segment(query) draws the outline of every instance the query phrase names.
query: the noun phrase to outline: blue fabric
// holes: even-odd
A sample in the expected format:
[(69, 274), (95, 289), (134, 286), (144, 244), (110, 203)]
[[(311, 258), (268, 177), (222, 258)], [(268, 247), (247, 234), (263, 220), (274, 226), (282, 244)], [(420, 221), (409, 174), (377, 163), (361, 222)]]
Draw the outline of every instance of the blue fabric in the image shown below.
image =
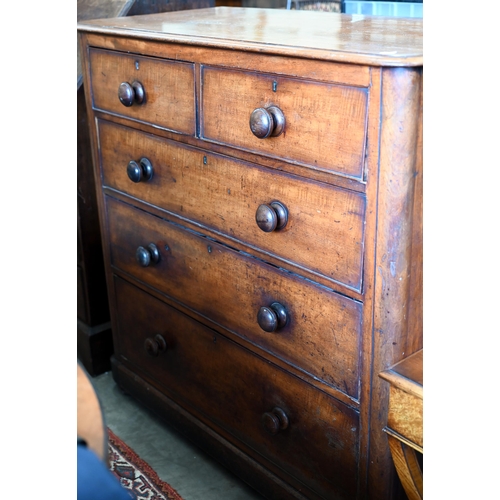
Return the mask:
[(83, 445), (77, 445), (77, 500), (128, 500), (135, 499), (135, 495), (133, 495), (121, 485), (119, 481), (92, 450)]

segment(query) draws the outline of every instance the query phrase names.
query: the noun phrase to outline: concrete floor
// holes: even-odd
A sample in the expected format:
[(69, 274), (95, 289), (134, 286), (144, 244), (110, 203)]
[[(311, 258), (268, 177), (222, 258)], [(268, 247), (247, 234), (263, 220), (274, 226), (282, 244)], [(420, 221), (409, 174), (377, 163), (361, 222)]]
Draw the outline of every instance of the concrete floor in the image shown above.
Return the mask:
[(264, 498), (253, 490), (184, 438), (141, 404), (122, 392), (114, 382), (110, 371), (91, 379), (101, 404), (106, 425), (144, 460), (152, 467), (161, 479), (167, 482), (186, 500), (260, 500)]

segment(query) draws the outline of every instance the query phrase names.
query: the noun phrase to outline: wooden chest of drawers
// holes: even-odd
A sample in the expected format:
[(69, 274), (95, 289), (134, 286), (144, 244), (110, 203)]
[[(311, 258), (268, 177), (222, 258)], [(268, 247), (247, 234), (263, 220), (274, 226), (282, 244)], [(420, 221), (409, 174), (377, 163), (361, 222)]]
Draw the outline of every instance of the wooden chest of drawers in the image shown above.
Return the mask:
[(420, 20), (377, 18), (308, 12), (220, 7), (216, 8), (79, 23), (92, 142), (115, 348), (112, 371), (118, 384), (160, 414), (268, 498), (396, 499), (399, 489), (384, 429), (389, 391), (376, 374), (422, 347), (422, 24)]

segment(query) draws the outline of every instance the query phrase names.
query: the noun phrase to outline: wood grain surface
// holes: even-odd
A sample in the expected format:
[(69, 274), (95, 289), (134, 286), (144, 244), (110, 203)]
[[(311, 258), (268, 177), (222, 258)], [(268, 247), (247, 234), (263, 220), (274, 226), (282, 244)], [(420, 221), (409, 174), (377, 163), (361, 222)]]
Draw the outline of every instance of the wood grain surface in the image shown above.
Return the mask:
[(378, 66), (419, 66), (423, 64), (422, 19), (399, 19), (394, 23), (394, 18), (289, 10), (218, 7), (213, 9), (200, 9), (135, 17), (131, 19), (117, 19), (96, 21), (89, 25), (84, 22), (78, 24), (79, 29), (109, 34), (119, 34), (134, 38), (147, 36), (148, 39), (252, 51), (268, 54), (280, 54), (308, 58)]
[[(220, 325), (260, 346), (264, 350), (287, 361), (354, 398), (358, 396), (360, 320), (361, 306), (358, 302), (268, 265), (168, 223), (137, 209), (107, 197), (108, 226), (111, 242), (111, 263), (116, 269), (143, 281)], [(261, 306), (267, 306), (276, 301), (286, 307), (290, 318), (286, 327), (273, 333), (263, 332), (256, 319)], [(160, 263), (142, 268), (136, 260), (136, 249), (151, 242), (157, 246), (160, 254)]]
[[(326, 498), (332, 498), (330, 491), (335, 490), (335, 500), (352, 500), (357, 493), (356, 454), (359, 426), (357, 412), (283, 370), (242, 348), (222, 335), (202, 326), (124, 281), (116, 278), (117, 301), (122, 312), (118, 323), (121, 355), (141, 371), (149, 375), (164, 392), (183, 404), (196, 409), (214, 423), (257, 452), (270, 458), (282, 471), (280, 475), (285, 478), (290, 476), (311, 486)], [(263, 416), (277, 407), (282, 409), (289, 419), (288, 426), (271, 435), (264, 426)], [(161, 334), (166, 340), (166, 350), (153, 358), (144, 351), (144, 340)]]
[[(251, 151), (264, 153), (282, 159), (307, 165), (311, 168), (326, 170), (362, 179), (363, 167), (368, 93), (366, 89), (286, 78), (271, 74), (223, 70), (219, 68), (203, 67), (201, 78), (202, 89), (201, 104), (201, 137), (208, 140), (235, 146)], [(283, 112), (285, 119), (284, 132), (279, 136), (259, 139), (250, 132), (249, 121), (251, 114), (256, 108), (268, 108), (275, 105)]]
[[(151, 122), (155, 124), (177, 132), (194, 135), (195, 131), (195, 102), (194, 69), (193, 64), (115, 53), (96, 49), (92, 49), (89, 54), (90, 64), (94, 77), (92, 81), (91, 93), (93, 104), (95, 108), (126, 116), (135, 120)], [(118, 89), (123, 82), (131, 84), (135, 81), (140, 82), (144, 89), (145, 95), (145, 101), (141, 104), (134, 103), (131, 107), (123, 106), (118, 97)]]
[[(422, 136), (422, 20), (356, 16), (273, 9), (214, 8), (79, 24), (86, 69), (85, 83), (104, 93), (99, 105), (88, 96), (95, 168), (99, 186), (100, 216), (107, 270), (117, 350), (112, 369), (121, 384), (210, 449), (235, 472), (270, 498), (399, 500), (402, 493), (384, 426), (388, 422), (408, 424), (389, 411), (390, 387), (378, 374), (422, 348)], [(165, 108), (142, 113), (139, 108), (121, 109), (116, 94), (120, 80), (134, 76), (136, 61), (152, 85), (153, 102), (167, 92), (156, 69), (149, 70), (146, 62), (171, 68), (192, 66), (193, 72), (177, 73), (178, 98), (165, 98)], [(270, 394), (305, 426), (289, 427), (295, 443), (286, 443), (285, 433), (276, 432), (282, 446), (279, 451), (253, 428), (252, 412)], [(280, 200), (290, 214), (285, 229), (265, 233), (256, 226), (256, 206)], [(272, 104), (282, 110), (286, 121), (281, 135), (256, 138), (267, 125), (249, 118), (256, 108), (262, 117)], [(287, 320), (282, 328), (267, 333), (259, 322), (259, 311), (277, 301), (283, 306)], [(127, 176), (127, 163), (147, 157), (155, 169), (151, 180), (134, 183)], [(89, 62), (88, 55), (99, 51), (110, 56), (108, 65), (98, 66), (107, 76), (118, 66), (121, 77), (108, 87)], [(185, 392), (163, 362), (177, 347), (180, 358), (169, 358), (180, 378), (194, 390)], [(158, 335), (167, 335), (176, 347), (148, 359), (164, 342)], [(258, 411), (273, 429), (278, 425), (273, 407)], [(135, 256), (148, 260), (150, 244), (160, 259), (142, 267)], [(339, 452), (350, 466), (339, 474), (333, 458)], [(403, 409), (410, 391), (392, 398)], [(231, 422), (224, 412), (240, 415), (243, 425)], [(334, 404), (349, 418), (335, 420)], [(310, 448), (320, 461), (302, 460)], [(179, 119), (161, 122), (174, 109)], [(194, 95), (186, 109), (178, 103)], [(212, 401), (225, 401), (212, 409), (205, 395)], [(122, 72), (133, 61), (131, 73)]]
[[(243, 162), (210, 152), (184, 146), (105, 121), (98, 121), (104, 185), (164, 209), (182, 218), (186, 218), (274, 256), (288, 263), (294, 263), (300, 268), (310, 269), (330, 280), (342, 283), (356, 290), (361, 290), (363, 244), (364, 240), (365, 198), (362, 194), (310, 181), (278, 171), (271, 171), (251, 163)], [(276, 199), (284, 204), (288, 212), (288, 221), (284, 229), (267, 233), (261, 230), (256, 223), (256, 211), (261, 204), (268, 204)], [(130, 160), (139, 161), (144, 156), (152, 162), (154, 173), (152, 180), (133, 183), (127, 175), (127, 166)]]

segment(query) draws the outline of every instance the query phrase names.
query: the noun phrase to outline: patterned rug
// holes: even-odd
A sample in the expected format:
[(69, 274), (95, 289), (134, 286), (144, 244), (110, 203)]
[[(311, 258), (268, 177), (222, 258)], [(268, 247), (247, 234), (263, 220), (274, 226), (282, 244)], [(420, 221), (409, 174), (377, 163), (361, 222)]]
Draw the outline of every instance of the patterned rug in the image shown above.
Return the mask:
[(137, 500), (183, 500), (181, 496), (167, 483), (161, 480), (153, 469), (144, 461), (129, 447), (108, 428), (108, 438), (110, 469), (128, 491), (132, 499)]

